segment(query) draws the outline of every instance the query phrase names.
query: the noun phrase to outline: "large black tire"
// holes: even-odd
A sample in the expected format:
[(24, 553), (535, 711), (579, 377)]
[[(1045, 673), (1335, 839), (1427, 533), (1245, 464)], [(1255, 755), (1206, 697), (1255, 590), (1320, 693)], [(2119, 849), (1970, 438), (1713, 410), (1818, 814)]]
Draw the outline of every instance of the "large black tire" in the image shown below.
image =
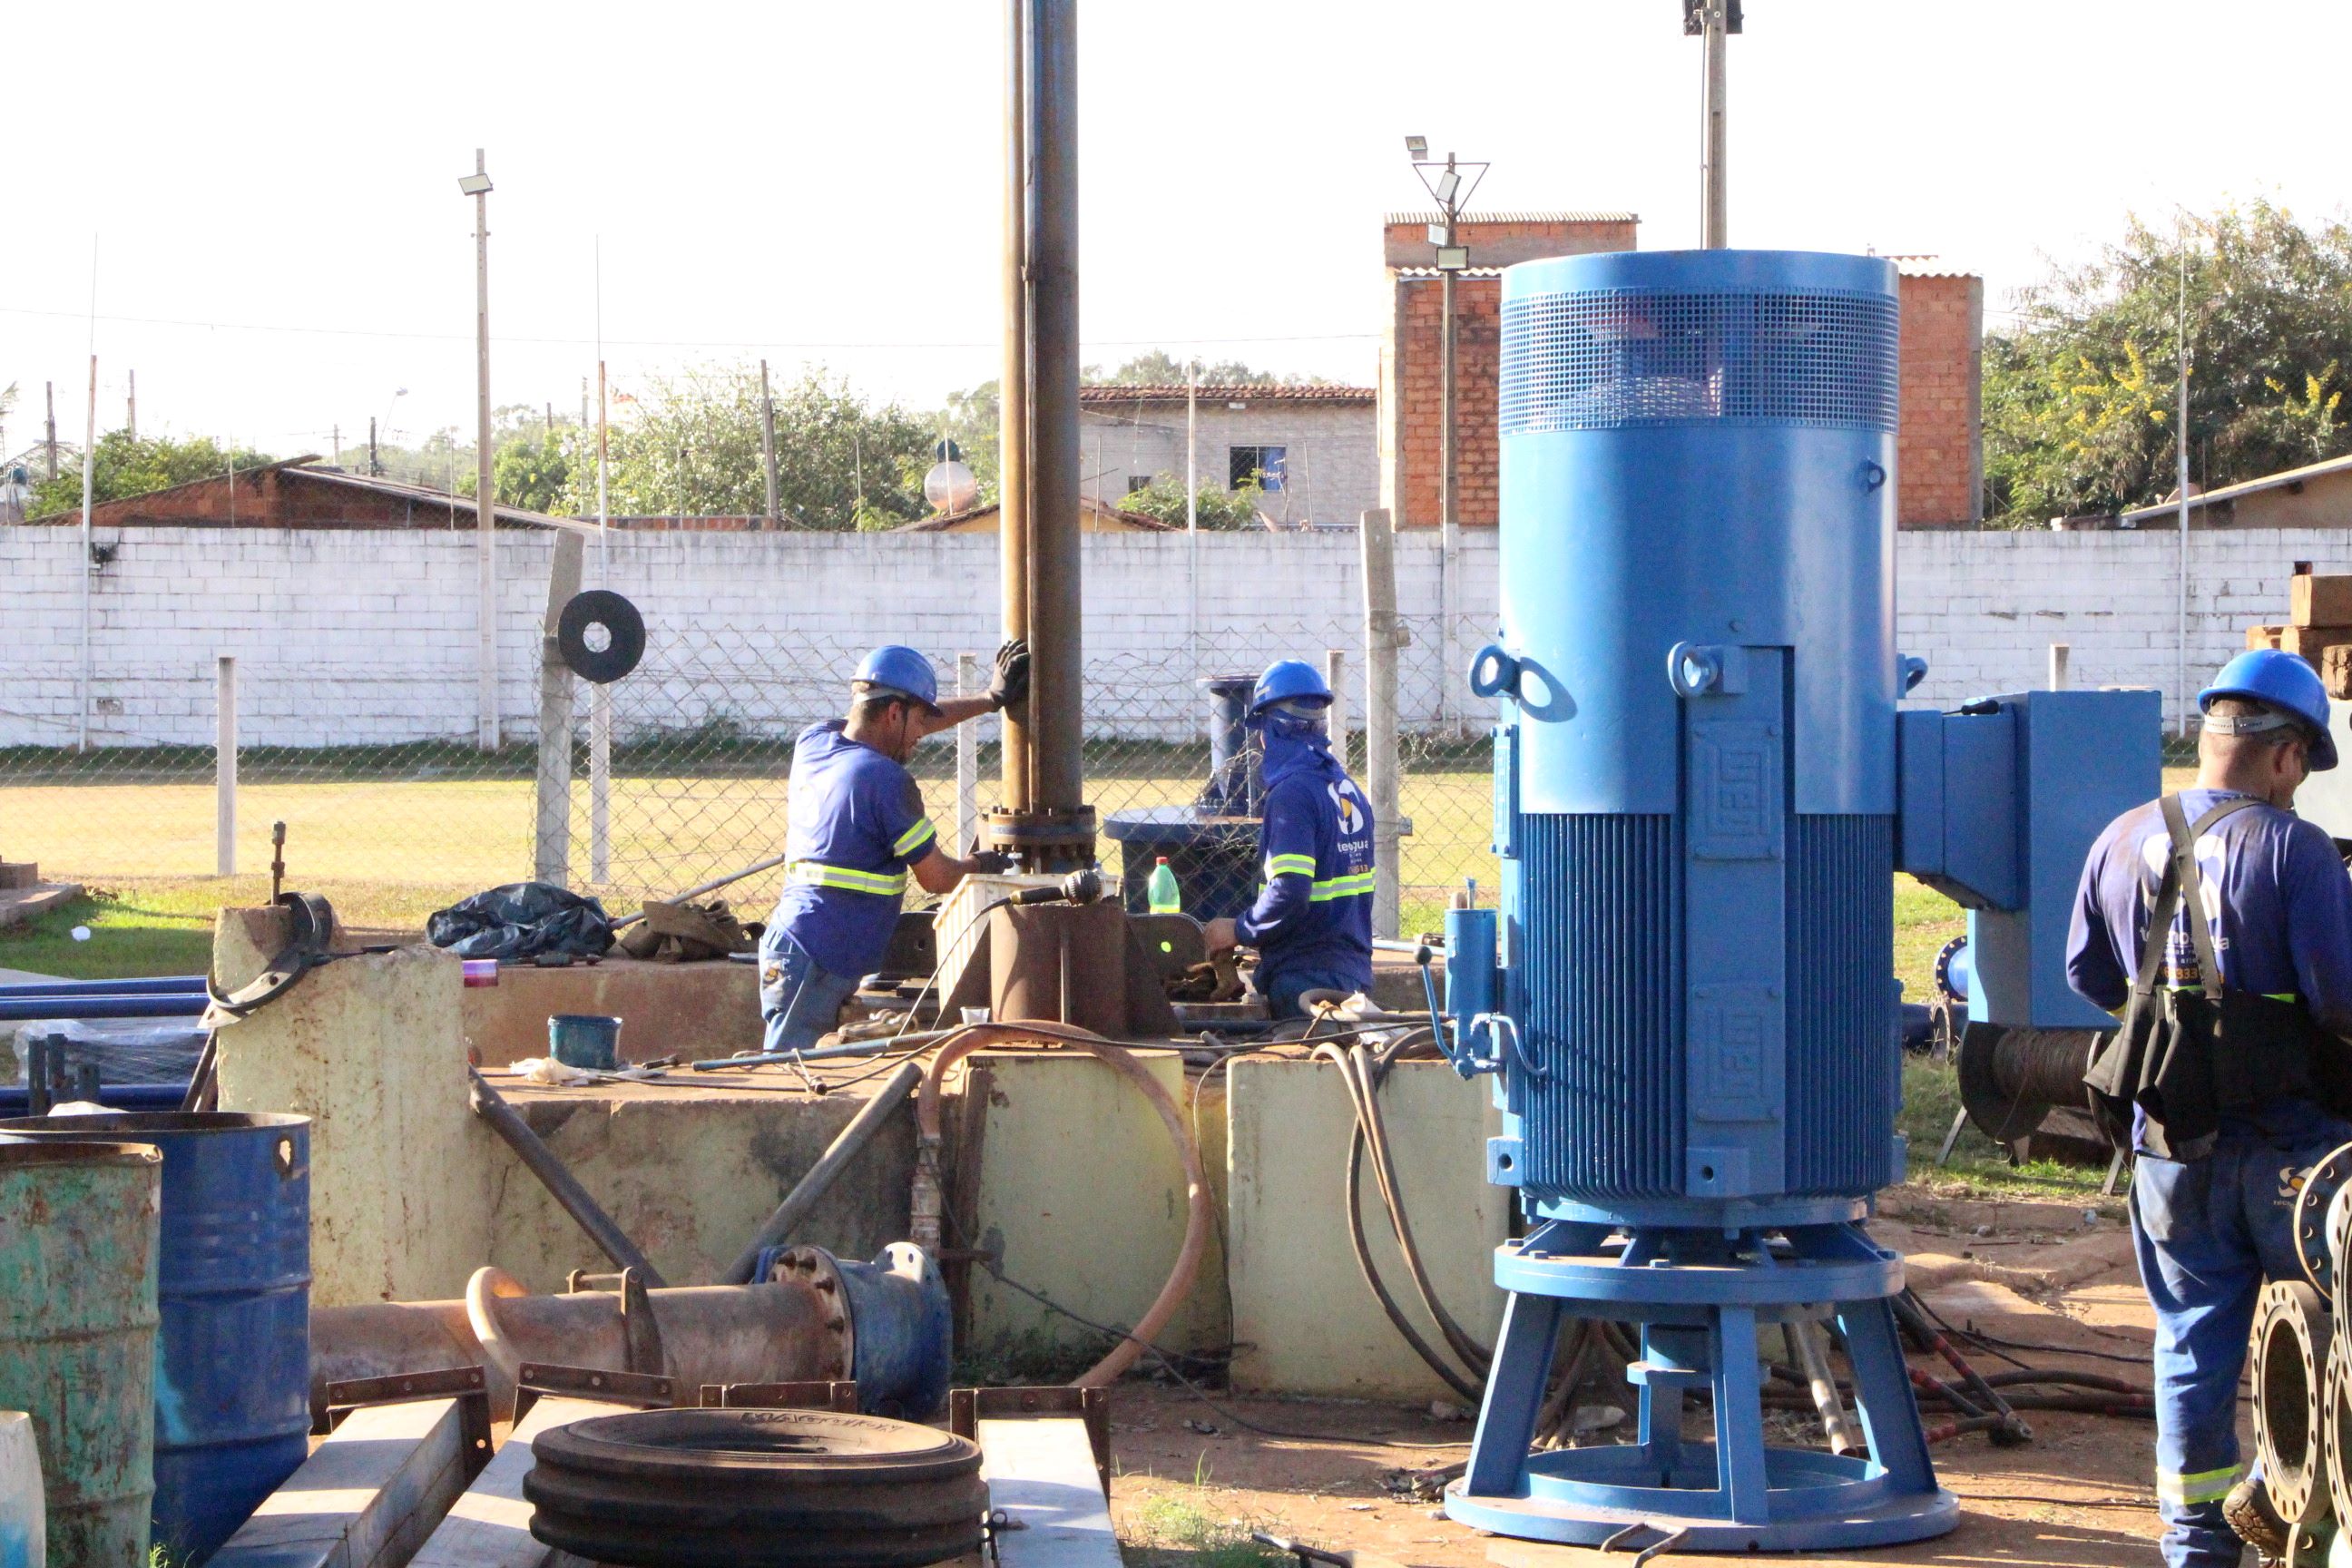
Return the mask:
[(782, 1568), (823, 1564), (844, 1568), (919, 1568), (978, 1550), (987, 1502), (978, 1447), (968, 1440), (926, 1427), (873, 1416), (804, 1410), (668, 1410), (592, 1418), (548, 1432), (533, 1441), (534, 1465), (523, 1482), (535, 1539), (591, 1561), (647, 1568)]

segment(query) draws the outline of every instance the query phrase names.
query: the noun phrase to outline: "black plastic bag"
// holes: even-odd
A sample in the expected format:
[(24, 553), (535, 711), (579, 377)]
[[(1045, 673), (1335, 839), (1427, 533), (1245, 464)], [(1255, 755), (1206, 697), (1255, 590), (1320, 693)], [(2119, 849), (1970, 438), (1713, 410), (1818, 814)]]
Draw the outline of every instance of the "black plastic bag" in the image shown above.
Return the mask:
[(526, 960), (550, 953), (565, 953), (583, 958), (602, 957), (614, 942), (611, 920), (597, 900), (544, 882), (530, 881), (506, 885), (473, 895), (428, 917), (427, 940), (465, 958)]

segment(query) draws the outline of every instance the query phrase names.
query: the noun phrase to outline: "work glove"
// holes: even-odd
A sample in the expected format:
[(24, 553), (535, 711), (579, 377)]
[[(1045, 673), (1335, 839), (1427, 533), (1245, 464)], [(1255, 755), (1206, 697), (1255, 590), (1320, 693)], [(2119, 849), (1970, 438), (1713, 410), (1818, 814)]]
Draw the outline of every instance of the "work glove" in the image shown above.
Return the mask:
[(1015, 638), (1005, 641), (997, 651), (989, 695), (993, 708), (1000, 711), (1025, 702), (1030, 688), (1030, 650), (1024, 640)]
[(970, 863), (977, 873), (1001, 875), (1012, 869), (1015, 863), (1013, 856), (1008, 852), (994, 850), (982, 850), (970, 857)]

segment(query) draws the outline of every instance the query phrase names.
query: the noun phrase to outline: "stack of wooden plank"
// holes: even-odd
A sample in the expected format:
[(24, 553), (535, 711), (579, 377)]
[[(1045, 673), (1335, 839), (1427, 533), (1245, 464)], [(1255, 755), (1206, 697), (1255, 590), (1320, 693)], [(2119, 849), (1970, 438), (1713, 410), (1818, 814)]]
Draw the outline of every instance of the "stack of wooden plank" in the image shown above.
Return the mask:
[(2316, 574), (2301, 568), (2290, 579), (2289, 619), (2286, 625), (2259, 625), (2247, 627), (2246, 645), (2249, 648), (2278, 648), (2299, 655), (2320, 672), (2331, 698), (2352, 699), (2352, 574)]

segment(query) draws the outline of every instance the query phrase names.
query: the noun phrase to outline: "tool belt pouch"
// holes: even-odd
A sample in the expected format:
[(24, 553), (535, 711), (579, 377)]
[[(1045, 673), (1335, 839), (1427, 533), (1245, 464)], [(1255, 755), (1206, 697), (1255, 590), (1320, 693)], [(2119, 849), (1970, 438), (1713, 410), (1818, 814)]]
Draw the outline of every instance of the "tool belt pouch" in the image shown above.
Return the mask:
[[(2176, 795), (2161, 803), (2175, 847), (2149, 913), (2140, 965), (2121, 1026), (2097, 1043), (2084, 1078), (2092, 1114), (2117, 1147), (2129, 1147), (2135, 1106), (2147, 1116), (2143, 1137), (2147, 1152), (2161, 1158), (2193, 1161), (2210, 1152), (2223, 1115), (2250, 1111), (2273, 1099), (2315, 1097), (2339, 1113), (2352, 1101), (2352, 1059), (2343, 1043), (2320, 1031), (2303, 1005), (2223, 986), (2191, 847), (2212, 824), (2256, 803), (2244, 798), (2221, 803), (2192, 826), (2187, 823)], [(2199, 970), (2194, 986), (2158, 984), (2175, 911), (2185, 901)]]

